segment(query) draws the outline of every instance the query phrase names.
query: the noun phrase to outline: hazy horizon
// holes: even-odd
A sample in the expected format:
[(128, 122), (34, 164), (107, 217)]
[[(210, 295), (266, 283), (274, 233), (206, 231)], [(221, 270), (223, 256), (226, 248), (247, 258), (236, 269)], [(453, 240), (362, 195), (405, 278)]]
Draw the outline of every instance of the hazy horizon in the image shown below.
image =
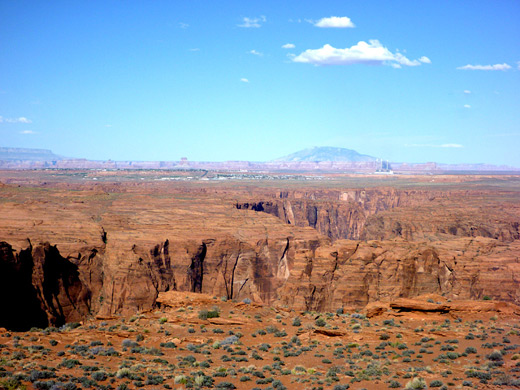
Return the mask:
[(184, 156), (193, 161), (268, 161), (314, 146), (336, 146), (396, 162), (479, 163), (520, 167), (520, 44), (520, 3), (516, 1), (371, 1), (352, 3), (329, 1), (315, 3), (260, 1), (191, 2), (183, 0), (146, 2), (83, 1), (75, 2), (0, 2), (0, 45), (0, 146), (49, 149), (58, 155), (94, 160), (175, 161)]

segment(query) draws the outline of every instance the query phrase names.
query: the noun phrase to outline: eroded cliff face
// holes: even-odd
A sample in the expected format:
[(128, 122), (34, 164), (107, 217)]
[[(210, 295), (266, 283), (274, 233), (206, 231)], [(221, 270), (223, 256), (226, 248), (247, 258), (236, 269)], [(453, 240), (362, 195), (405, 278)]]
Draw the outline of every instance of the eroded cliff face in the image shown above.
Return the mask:
[(364, 226), (368, 217), (373, 214), (409, 203), (411, 199), (422, 198), (423, 194), (400, 192), (391, 190), (361, 190), (339, 191), (317, 191), (304, 193), (296, 192), (280, 192), (277, 199), (246, 202), (236, 204), (237, 209), (246, 209), (268, 213), (277, 217), (288, 224), (302, 227), (307, 225), (334, 240), (341, 239), (359, 239), (362, 234)]
[(297, 310), (333, 311), (339, 308), (360, 308), (372, 302), (432, 293), (455, 299), (481, 299), (486, 295), (494, 299), (520, 303), (520, 278), (519, 243), (505, 244), (493, 239), (475, 239), (464, 238), (431, 244), (396, 241), (373, 241), (365, 242), (341, 240), (331, 245), (328, 240), (302, 241), (291, 238), (270, 242), (261, 239), (254, 246), (231, 238), (208, 239), (203, 242), (164, 242), (148, 248), (132, 247), (125, 253), (84, 254), (77, 259), (64, 259), (48, 244), (23, 250), (17, 259), (8, 244), (2, 243), (2, 276), (11, 280), (11, 285), (3, 279), (3, 294), (9, 294), (15, 298), (3, 302), (3, 312), (12, 314), (3, 318), (16, 318), (16, 322), (4, 321), (0, 326), (16, 329), (26, 329), (31, 326), (59, 325), (91, 315), (129, 315), (153, 308), (159, 293), (171, 290), (197, 292), (239, 300), (249, 298), (254, 302), (275, 305), (286, 305)]
[(25, 190), (6, 186), (0, 209), (0, 287), (1, 326), (13, 329), (27, 329), (33, 326), (59, 325), (94, 315), (129, 315), (154, 308), (159, 293), (169, 291), (189, 291), (240, 300), (248, 298), (255, 302), (273, 305), (286, 305), (297, 310), (334, 310), (340, 307), (361, 307), (371, 302), (434, 293), (457, 299), (481, 299), (484, 295), (520, 304), (519, 207), (515, 201), (504, 203), (493, 193), (477, 192), (381, 189), (291, 192), (263, 190), (256, 194), (245, 190), (236, 195), (232, 190), (219, 188), (213, 192), (204, 187), (188, 191), (172, 187), (172, 193), (153, 187), (148, 192), (132, 187), (124, 192), (117, 182), (113, 187), (104, 183), (102, 192), (90, 187), (85, 193), (68, 189)]
[(0, 326), (16, 330), (28, 330), (31, 326), (44, 327), (51, 325), (60, 326), (68, 322), (81, 320), (90, 314), (90, 291), (87, 285), (81, 283), (78, 267), (60, 255), (56, 247), (46, 243), (33, 246), (28, 241), (28, 246), (17, 253), (7, 242), (0, 242), (0, 305)]
[(329, 311), (342, 307), (361, 307), (373, 301), (387, 301), (401, 297), (414, 297), (422, 294), (433, 293), (454, 299), (481, 299), (485, 295), (501, 300), (520, 303), (520, 280), (517, 275), (520, 268), (518, 255), (520, 248), (519, 242), (508, 245), (489, 239), (472, 239), (464, 238), (433, 243), (408, 243), (401, 241), (366, 242), (340, 241), (329, 247), (321, 247), (314, 251), (309, 251), (300, 254), (300, 261), (295, 261), (288, 281), (279, 292), (280, 303), (306, 310)]
[(314, 244), (303, 240), (296, 240), (292, 237), (276, 240), (261, 239), (255, 245), (232, 237), (222, 237), (218, 239), (208, 238), (202, 242), (190, 241), (166, 241), (151, 247), (133, 245), (126, 253), (108, 246), (103, 259), (98, 255), (96, 261), (78, 263), (84, 277), (92, 274), (92, 270), (103, 269), (102, 275), (89, 280), (93, 291), (93, 310), (101, 315), (122, 314), (133, 314), (138, 311), (152, 308), (159, 293), (172, 290), (179, 291), (201, 292), (215, 296), (241, 300), (247, 297), (258, 303), (272, 303), (278, 300), (277, 292), (289, 277), (296, 250), (302, 250)]
[(302, 227), (309, 226), (332, 239), (379, 240), (402, 238), (408, 241), (423, 239), (455, 236), (462, 237), (489, 237), (504, 242), (509, 242), (520, 239), (520, 222), (517, 215), (519, 210), (512, 214), (497, 204), (492, 213), (483, 212), (481, 202), (492, 202), (488, 194), (477, 191), (413, 191), (390, 189), (367, 189), (344, 191), (317, 191), (309, 193), (289, 192), (280, 192), (277, 198), (267, 200), (236, 202), (236, 208), (268, 213), (277, 217), (288, 224)]

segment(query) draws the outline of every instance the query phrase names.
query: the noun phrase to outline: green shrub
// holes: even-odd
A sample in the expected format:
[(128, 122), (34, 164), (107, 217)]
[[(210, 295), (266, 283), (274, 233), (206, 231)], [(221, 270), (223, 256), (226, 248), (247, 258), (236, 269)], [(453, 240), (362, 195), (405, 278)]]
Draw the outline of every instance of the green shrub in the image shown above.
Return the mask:
[(209, 318), (215, 318), (220, 317), (220, 309), (217, 307), (215, 307), (211, 310), (204, 309), (200, 311), (199, 312), (198, 317), (201, 319), (205, 320)]
[(414, 378), (405, 385), (405, 389), (414, 390), (418, 390), (428, 388), (424, 379), (419, 377), (415, 377), (417, 378)]
[(321, 317), (319, 317), (315, 322), (316, 326), (320, 327), (324, 327), (327, 324), (325, 320)]

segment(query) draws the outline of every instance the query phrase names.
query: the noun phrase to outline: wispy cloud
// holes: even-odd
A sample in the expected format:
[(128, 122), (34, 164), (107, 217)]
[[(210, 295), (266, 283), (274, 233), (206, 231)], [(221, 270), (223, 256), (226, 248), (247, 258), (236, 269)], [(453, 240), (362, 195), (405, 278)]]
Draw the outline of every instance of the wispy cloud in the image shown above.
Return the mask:
[(342, 17), (332, 16), (327, 18), (323, 18), (314, 23), (313, 22), (314, 26), (322, 28), (354, 28), (355, 26), (351, 19), (347, 17)]
[(263, 56), (263, 53), (257, 51), (253, 49), (254, 50), (250, 50), (249, 53), (257, 56)]
[(179, 28), (183, 29), (187, 29), (189, 26), (189, 24), (181, 22), (180, 24), (179, 22)]
[(419, 58), (418, 61), (423, 62), (421, 63), (431, 64), (431, 60), (427, 57), (425, 56), (423, 56)]
[(464, 90), (464, 92), (463, 90), (464, 94), (471, 94), (471, 91), (469, 90)]
[(433, 144), (406, 144), (403, 146), (408, 147), (420, 147), (425, 148), (423, 147), (434, 148), (463, 148), (464, 146), (460, 144), (452, 143), (448, 143), (446, 144), (439, 144), (441, 145)]
[(469, 64), (464, 66), (458, 67), (457, 68), (457, 69), (462, 70), (474, 70), (495, 71), (502, 71), (506, 70), (511, 69), (511, 66), (506, 63), (502, 63), (504, 64), (484, 65), (473, 65)]
[(33, 134), (37, 134), (37, 132), (30, 130), (23, 130), (18, 133), (26, 135)]
[(309, 63), (316, 65), (351, 65), (355, 64), (376, 65), (389, 65), (399, 69), (402, 66), (417, 66), (426, 62), (427, 57), (421, 57), (422, 60), (411, 60), (400, 53), (392, 53), (377, 40), (370, 40), (369, 43), (362, 41), (349, 48), (341, 49), (335, 48), (328, 44), (319, 49), (309, 49), (292, 59), (294, 62)]
[(240, 81), (245, 83), (249, 83), (249, 80), (246, 78), (241, 78)]
[(238, 27), (247, 28), (257, 28), (261, 27), (262, 23), (266, 22), (266, 17), (262, 15), (262, 16), (254, 18), (244, 17), (243, 16), (242, 23), (243, 24), (239, 24)]
[(110, 124), (105, 124), (104, 126), (107, 128), (110, 128), (114, 125)]
[(443, 144), (439, 146), (442, 148), (463, 148), (464, 146), (460, 144), (457, 144), (454, 143), (450, 144)]
[(466, 103), (463, 107), (468, 109), (471, 108), (471, 105), (467, 104)]
[(28, 124), (33, 122), (29, 119), (25, 117), (11, 118), (3, 118), (1, 115), (0, 117), (0, 123), (4, 123), (2, 122), (9, 123), (21, 123)]
[(295, 45), (291, 43), (287, 43), (287, 44), (282, 45), (282, 48), (287, 49), (291, 49), (295, 48)]
[(193, 52), (197, 52), (200, 51), (200, 48), (190, 48), (189, 51)]

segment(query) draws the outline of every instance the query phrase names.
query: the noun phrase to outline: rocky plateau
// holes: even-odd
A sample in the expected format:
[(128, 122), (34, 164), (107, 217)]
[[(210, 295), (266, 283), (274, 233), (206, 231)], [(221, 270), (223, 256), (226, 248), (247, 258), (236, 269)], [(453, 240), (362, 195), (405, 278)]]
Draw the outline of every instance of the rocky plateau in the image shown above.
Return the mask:
[(428, 294), (437, 294), (452, 300), (491, 300), (520, 304), (520, 179), (516, 176), (438, 176), (433, 184), (430, 177), (401, 177), (387, 178), (332, 175), (325, 181), (267, 181), (239, 180), (223, 182), (160, 180), (175, 174), (187, 176), (186, 172), (50, 171), (1, 171), (0, 179), (0, 326), (14, 330), (25, 330), (35, 327), (57, 326), (95, 316), (134, 315), (160, 306), (159, 294), (171, 291), (195, 292), (240, 301), (249, 298), (253, 303), (318, 312), (364, 308), (368, 305)]

